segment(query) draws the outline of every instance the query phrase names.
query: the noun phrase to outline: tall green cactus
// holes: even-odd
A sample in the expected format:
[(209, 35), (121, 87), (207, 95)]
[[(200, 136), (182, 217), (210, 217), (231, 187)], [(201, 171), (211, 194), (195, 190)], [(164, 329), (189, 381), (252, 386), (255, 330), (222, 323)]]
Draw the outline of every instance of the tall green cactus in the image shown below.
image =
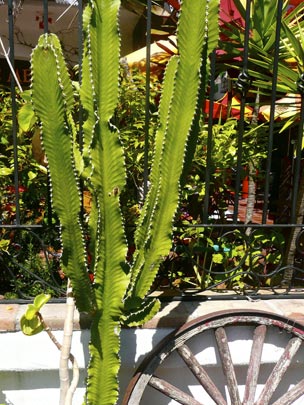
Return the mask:
[[(153, 316), (159, 308), (158, 302), (146, 298), (158, 270), (159, 263), (170, 249), (172, 225), (178, 204), (180, 183), (188, 146), (198, 138), (193, 130), (195, 117), (199, 114), (198, 98), (200, 93), (205, 93), (209, 69), (208, 55), (215, 48), (218, 38), (218, 1), (204, 0), (185, 0), (180, 14), (178, 28), (178, 41), (179, 55), (172, 58), (167, 66), (159, 112), (159, 126), (156, 134), (154, 156), (151, 172), (151, 186), (143, 207), (135, 237), (136, 249), (132, 263), (126, 262), (127, 246), (120, 206), (120, 193), (125, 185), (124, 153), (117, 130), (110, 122), (117, 104), (119, 95), (119, 59), (120, 45), (118, 25), (119, 0), (91, 0), (85, 8), (83, 16), (84, 45), (80, 97), (85, 119), (83, 125), (83, 143), (80, 149), (76, 141), (76, 126), (73, 120), (74, 94), (57, 37), (51, 34), (42, 35), (32, 55), (32, 99), (34, 110), (41, 123), (42, 140), (49, 166), (52, 189), (52, 204), (60, 219), (63, 250), (62, 262), (63, 270), (71, 281), (78, 310), (92, 313), (91, 337), (86, 396), (86, 404), (99, 405), (116, 404), (118, 393), (117, 375), (120, 365), (119, 356), (120, 344), (119, 337), (122, 324), (134, 325), (141, 324)], [(94, 283), (90, 284), (83, 226), (81, 219), (81, 181), (90, 191), (94, 200), (89, 222), (90, 253), (93, 257), (89, 267), (94, 273)]]

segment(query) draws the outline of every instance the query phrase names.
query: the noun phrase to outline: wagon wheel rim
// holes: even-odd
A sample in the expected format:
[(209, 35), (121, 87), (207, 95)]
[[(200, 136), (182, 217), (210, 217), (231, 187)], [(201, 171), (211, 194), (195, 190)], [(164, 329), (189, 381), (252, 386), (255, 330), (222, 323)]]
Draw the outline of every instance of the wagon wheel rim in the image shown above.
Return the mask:
[[(199, 384), (217, 405), (228, 405), (227, 401), (208, 373), (204, 366), (199, 363), (187, 343), (192, 337), (202, 334), (207, 331), (213, 330), (228, 393), (231, 403), (235, 405), (287, 405), (291, 404), (304, 394), (304, 378), (298, 382), (280, 397), (273, 400), (273, 396), (289, 368), (295, 356), (302, 345), (304, 338), (304, 326), (290, 319), (272, 313), (261, 311), (233, 310), (231, 311), (221, 311), (205, 316), (200, 317), (187, 323), (161, 341), (141, 365), (130, 382), (123, 400), (122, 405), (139, 405), (147, 387), (151, 387), (162, 393), (166, 397), (170, 398), (183, 405), (208, 405), (164, 379), (158, 377), (155, 372), (172, 353), (176, 352), (194, 376)], [(226, 328), (233, 326), (253, 326), (252, 343), (243, 395), (240, 395), (238, 383), (226, 333)], [(258, 380), (261, 364), (261, 359), (267, 333), (273, 326), (278, 332), (288, 334), (288, 341), (281, 354), (271, 371), (261, 392), (257, 393)]]

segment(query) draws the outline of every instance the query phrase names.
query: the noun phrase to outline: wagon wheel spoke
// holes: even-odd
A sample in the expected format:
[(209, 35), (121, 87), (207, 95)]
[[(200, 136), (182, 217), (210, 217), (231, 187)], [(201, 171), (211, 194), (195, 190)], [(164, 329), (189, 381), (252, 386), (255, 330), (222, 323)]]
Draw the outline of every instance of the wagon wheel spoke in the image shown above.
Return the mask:
[(165, 395), (183, 405), (204, 405), (189, 395), (168, 382), (155, 376), (152, 376), (148, 384)]
[(275, 405), (290, 405), (294, 403), (304, 392), (304, 379), (303, 379), (293, 387), (279, 399), (274, 403), (272, 404)]
[(205, 370), (200, 364), (188, 346), (184, 344), (177, 349), (179, 354), (202, 386), (213, 400), (214, 400), (217, 405), (227, 405), (226, 401)]
[(253, 341), (251, 351), (246, 380), (244, 397), (243, 401), (243, 405), (253, 405), (254, 403), (255, 396), (260, 368), (262, 352), (265, 338), (267, 329), (266, 325), (260, 325), (255, 328), (253, 337)]
[(302, 339), (297, 337), (289, 340), (289, 341), (282, 355), (274, 367), (270, 375), (265, 384), (261, 394), (255, 405), (267, 405), (269, 402), (272, 396), (279, 384), (283, 376), (288, 368), (290, 364), (292, 359), (297, 352), (301, 345)]
[(224, 373), (226, 378), (228, 390), (231, 398), (232, 403), (235, 405), (241, 405), (238, 389), (238, 385), (233, 364), (229, 347), (228, 342), (227, 336), (224, 328), (222, 327), (215, 330), (215, 335), (223, 368)]

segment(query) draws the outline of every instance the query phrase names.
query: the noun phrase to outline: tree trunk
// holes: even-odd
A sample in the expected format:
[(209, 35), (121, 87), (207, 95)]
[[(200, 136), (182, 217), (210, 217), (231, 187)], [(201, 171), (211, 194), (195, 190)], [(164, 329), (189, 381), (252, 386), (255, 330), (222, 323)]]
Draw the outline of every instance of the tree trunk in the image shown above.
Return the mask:
[[(255, 180), (256, 172), (255, 163), (253, 159), (248, 162), (248, 193), (247, 204), (246, 209), (245, 224), (252, 222), (255, 202), (256, 198), (256, 191)], [(259, 105), (260, 99), (259, 92), (257, 92), (255, 102), (255, 104), (251, 121), (252, 126), (258, 126), (258, 121)], [(250, 234), (252, 228), (246, 228), (246, 234)], [(257, 137), (257, 133), (255, 133), (255, 137)]]
[(252, 222), (255, 203), (256, 197), (256, 189), (255, 180), (254, 178), (256, 174), (256, 170), (254, 166), (253, 162), (250, 161), (248, 165), (248, 193), (247, 204), (246, 209), (245, 224)]
[[(285, 270), (284, 275), (284, 283), (290, 284), (293, 274), (293, 270), (294, 260), (296, 252), (296, 241), (299, 234), (301, 230), (301, 227), (292, 227), (288, 240), (286, 248), (286, 254), (285, 265), (290, 267)], [(304, 176), (302, 171), (300, 179), (299, 187), (298, 191), (296, 213), (296, 218), (295, 223), (300, 225), (303, 223), (304, 209)]]

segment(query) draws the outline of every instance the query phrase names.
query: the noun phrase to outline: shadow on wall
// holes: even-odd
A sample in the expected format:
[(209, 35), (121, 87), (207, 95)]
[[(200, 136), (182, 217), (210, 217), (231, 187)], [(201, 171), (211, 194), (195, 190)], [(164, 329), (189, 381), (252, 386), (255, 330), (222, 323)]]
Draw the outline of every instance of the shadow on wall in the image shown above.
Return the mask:
[[(43, 405), (53, 405), (59, 402), (59, 395), (60, 391), (58, 375), (58, 370), (36, 370), (30, 372), (20, 371), (0, 372), (0, 405), (39, 405), (43, 403)], [(75, 394), (75, 404), (82, 404), (85, 387), (84, 383), (85, 379), (85, 372), (82, 368), (80, 371), (80, 378), (77, 390)]]
[(154, 327), (154, 319), (147, 329), (145, 326), (138, 328), (126, 328), (122, 329), (121, 340), (121, 358), (122, 366), (119, 373), (120, 391), (118, 405), (120, 405), (129, 383), (138, 368), (144, 360), (155, 348), (160, 342), (168, 336), (176, 329), (188, 321), (191, 314), (197, 307), (194, 303), (189, 302), (187, 306), (180, 301), (176, 301), (175, 303), (169, 306), (165, 303), (163, 303), (160, 313), (156, 318), (157, 320)]
[[(2, 390), (0, 392), (0, 403), (1, 405), (3, 404), (7, 404), (6, 399), (6, 397)], [(0, 375), (0, 377), (2, 381), (2, 377)]]

